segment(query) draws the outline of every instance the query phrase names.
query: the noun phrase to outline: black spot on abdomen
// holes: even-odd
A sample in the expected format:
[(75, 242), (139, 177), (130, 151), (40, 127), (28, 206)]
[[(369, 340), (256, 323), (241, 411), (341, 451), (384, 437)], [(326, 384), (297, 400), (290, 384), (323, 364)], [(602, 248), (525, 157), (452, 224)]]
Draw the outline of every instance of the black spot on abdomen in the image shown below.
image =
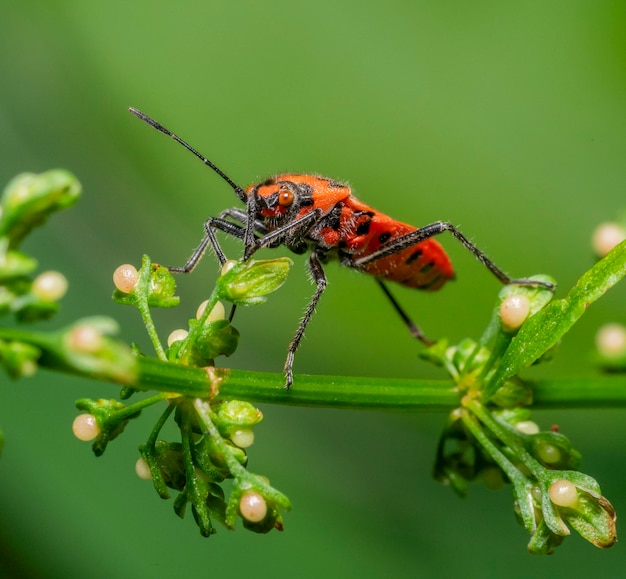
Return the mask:
[(406, 265), (410, 265), (420, 258), (421, 257), (423, 252), (419, 249), (415, 251), (405, 260)]
[(381, 244), (385, 244), (391, 238), (392, 234), (389, 232), (385, 232), (381, 234), (380, 234), (378, 239)]

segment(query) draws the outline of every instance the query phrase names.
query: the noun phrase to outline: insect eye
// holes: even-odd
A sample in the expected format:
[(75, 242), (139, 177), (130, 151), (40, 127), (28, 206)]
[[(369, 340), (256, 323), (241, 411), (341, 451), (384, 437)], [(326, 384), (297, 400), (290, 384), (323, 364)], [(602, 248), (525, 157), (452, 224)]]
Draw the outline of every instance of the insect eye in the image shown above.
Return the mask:
[(278, 204), (283, 207), (287, 207), (291, 205), (294, 200), (294, 196), (293, 192), (287, 189), (279, 191), (278, 200)]

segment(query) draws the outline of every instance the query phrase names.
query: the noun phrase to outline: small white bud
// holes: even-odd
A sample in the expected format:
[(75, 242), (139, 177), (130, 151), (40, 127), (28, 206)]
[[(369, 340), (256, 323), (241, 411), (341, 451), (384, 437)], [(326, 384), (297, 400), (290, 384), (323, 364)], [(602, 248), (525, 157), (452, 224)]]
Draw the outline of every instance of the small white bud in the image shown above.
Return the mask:
[(539, 426), (533, 421), (528, 420), (526, 421), (520, 421), (515, 424), (515, 428), (519, 431), (525, 434), (530, 435), (536, 434), (540, 432)]
[(221, 271), (221, 275), (224, 275), (234, 267), (238, 262), (235, 260), (227, 260), (223, 265)]
[(130, 293), (136, 285), (138, 280), (138, 273), (136, 268), (130, 264), (123, 264), (114, 271), (113, 278), (115, 287), (120, 291), (124, 293)]
[(556, 481), (550, 486), (549, 491), (550, 500), (557, 506), (570, 507), (575, 507), (578, 502), (578, 492), (576, 487), (572, 482), (562, 479)]
[(247, 448), (251, 446), (254, 442), (255, 437), (253, 429), (240, 429), (233, 432), (230, 436), (231, 441), (240, 448)]
[(612, 249), (626, 238), (626, 230), (619, 224), (610, 222), (606, 222), (598, 226), (594, 232), (592, 238), (592, 246), (594, 250), (599, 257), (603, 257), (609, 253)]
[(554, 464), (558, 463), (561, 459), (562, 455), (561, 451), (558, 447), (547, 443), (543, 443), (538, 445), (536, 449), (537, 455), (540, 460), (546, 464)]
[(239, 509), (242, 516), (250, 522), (260, 522), (267, 516), (267, 504), (264, 498), (260, 494), (250, 491), (243, 494), (240, 500)]
[(597, 348), (602, 355), (609, 356), (618, 356), (626, 354), (626, 328), (620, 324), (613, 323), (602, 326), (597, 333), (595, 339)]
[(102, 335), (98, 329), (89, 325), (79, 325), (72, 329), (69, 336), (68, 345), (71, 349), (78, 351), (89, 353), (98, 351), (102, 345)]
[(189, 332), (183, 329), (176, 329), (169, 334), (167, 341), (168, 347), (171, 347), (174, 342), (183, 340), (187, 337)]
[(96, 438), (100, 432), (100, 429), (97, 423), (96, 417), (90, 414), (81, 414), (76, 417), (73, 422), (72, 429), (74, 434), (79, 440), (87, 442)]
[(528, 317), (530, 310), (530, 300), (524, 295), (510, 295), (501, 302), (500, 309), (500, 314), (503, 324), (510, 329), (516, 329), (520, 327)]
[(68, 288), (68, 282), (65, 276), (61, 273), (57, 271), (46, 271), (37, 276), (33, 282), (32, 291), (36, 296), (45, 301), (58, 301), (64, 296)]
[[(225, 319), (225, 309), (223, 304), (218, 301), (208, 315), (207, 322), (219, 321)], [(208, 304), (208, 300), (204, 300), (199, 306), (196, 313), (196, 319), (200, 319), (204, 313)]]
[(140, 457), (137, 461), (135, 465), (135, 471), (138, 477), (143, 480), (152, 480), (152, 475), (149, 466), (144, 459)]

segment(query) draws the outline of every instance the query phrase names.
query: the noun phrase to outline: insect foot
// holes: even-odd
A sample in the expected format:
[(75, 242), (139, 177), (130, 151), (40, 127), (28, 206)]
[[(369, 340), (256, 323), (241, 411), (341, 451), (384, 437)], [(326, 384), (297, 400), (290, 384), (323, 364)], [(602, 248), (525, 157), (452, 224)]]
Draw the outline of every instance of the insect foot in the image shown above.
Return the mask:
[(557, 288), (557, 284), (547, 280), (548, 279), (542, 279), (547, 276), (544, 276), (539, 275), (526, 278), (511, 279), (507, 285), (513, 285), (535, 287), (543, 287), (553, 292), (555, 292)]

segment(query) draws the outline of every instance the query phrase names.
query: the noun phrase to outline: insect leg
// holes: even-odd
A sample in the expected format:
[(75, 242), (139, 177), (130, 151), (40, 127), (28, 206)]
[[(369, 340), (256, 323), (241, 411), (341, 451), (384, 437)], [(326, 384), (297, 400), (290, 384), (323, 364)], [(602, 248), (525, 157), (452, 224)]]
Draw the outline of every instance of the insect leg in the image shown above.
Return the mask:
[[(247, 216), (246, 212), (237, 208), (233, 208), (223, 211), (217, 218), (211, 217), (204, 223), (205, 234), (200, 244), (187, 261), (183, 267), (170, 267), (169, 270), (175, 273), (187, 273), (191, 272), (202, 258), (208, 246), (212, 247), (221, 265), (225, 264), (226, 258), (216, 237), (215, 230), (219, 230), (229, 235), (244, 240), (245, 236), (245, 228), (237, 223), (233, 223), (225, 218), (229, 218), (242, 224), (246, 224)], [(253, 220), (253, 231), (262, 235), (268, 232), (267, 228), (263, 222), (259, 220)]]
[(205, 234), (199, 245), (194, 251), (183, 267), (168, 267), (169, 271), (176, 273), (190, 273), (196, 266), (202, 258), (209, 244), (214, 251), (222, 266), (227, 260), (226, 257), (219, 243), (215, 234), (215, 230), (220, 230), (229, 235), (243, 239), (245, 231), (243, 227), (220, 218), (210, 218), (204, 223)]
[[(219, 216), (219, 218), (223, 219), (228, 217), (237, 222), (243, 224), (247, 224), (247, 212), (241, 209), (237, 208), (231, 208), (223, 211)], [(255, 219), (253, 223), (254, 223), (254, 230), (258, 233), (262, 235), (268, 233), (268, 229), (264, 222), (257, 219)]]
[[(246, 217), (246, 213), (241, 210), (233, 207), (222, 212), (218, 218), (210, 218), (204, 223), (205, 234), (200, 244), (189, 258), (184, 266), (180, 267), (168, 267), (169, 271), (176, 273), (190, 273), (196, 266), (202, 258), (208, 246), (211, 246), (221, 265), (225, 263), (227, 259), (219, 243), (215, 234), (215, 230), (219, 230), (229, 235), (244, 240), (246, 229), (240, 225), (226, 220), (226, 216), (245, 224)], [(261, 233), (266, 233), (267, 229), (261, 221), (254, 220), (254, 230)], [(229, 316), (229, 321), (232, 321), (237, 307), (233, 304)]]
[(256, 249), (254, 249), (256, 240), (254, 223), (255, 224), (257, 213), (257, 197), (254, 193), (247, 196), (246, 203), (246, 218), (244, 223), (245, 227), (243, 238), (244, 244), (244, 260), (248, 259)]
[(327, 285), (327, 279), (324, 271), (316, 253), (312, 252), (309, 258), (309, 270), (316, 285), (316, 290), (308, 305), (294, 337), (288, 348), (288, 353), (284, 368), (285, 376), (286, 377), (285, 388), (289, 389), (293, 382), (293, 367), (294, 357), (307, 326), (308, 326), (317, 304)]
[(526, 278), (512, 278), (497, 266), (475, 245), (451, 223), (439, 221), (423, 227), (396, 239), (369, 255), (354, 261), (354, 267), (358, 268), (398, 252), (406, 248), (447, 231), (449, 232), (487, 268), (504, 286), (509, 284), (535, 286), (543, 286), (553, 291), (556, 289), (553, 283), (533, 280)]
[(319, 221), (322, 216), (322, 209), (316, 209), (284, 225), (273, 230), (259, 238), (254, 238), (254, 242), (250, 246), (246, 246), (244, 255), (244, 259), (250, 258), (256, 251), (277, 241), (282, 242), (288, 241), (290, 237), (301, 237), (311, 230)]
[(425, 336), (421, 329), (412, 321), (380, 278), (376, 278), (376, 280), (383, 291), (409, 330), (412, 336), (428, 346), (433, 345), (434, 342)]

